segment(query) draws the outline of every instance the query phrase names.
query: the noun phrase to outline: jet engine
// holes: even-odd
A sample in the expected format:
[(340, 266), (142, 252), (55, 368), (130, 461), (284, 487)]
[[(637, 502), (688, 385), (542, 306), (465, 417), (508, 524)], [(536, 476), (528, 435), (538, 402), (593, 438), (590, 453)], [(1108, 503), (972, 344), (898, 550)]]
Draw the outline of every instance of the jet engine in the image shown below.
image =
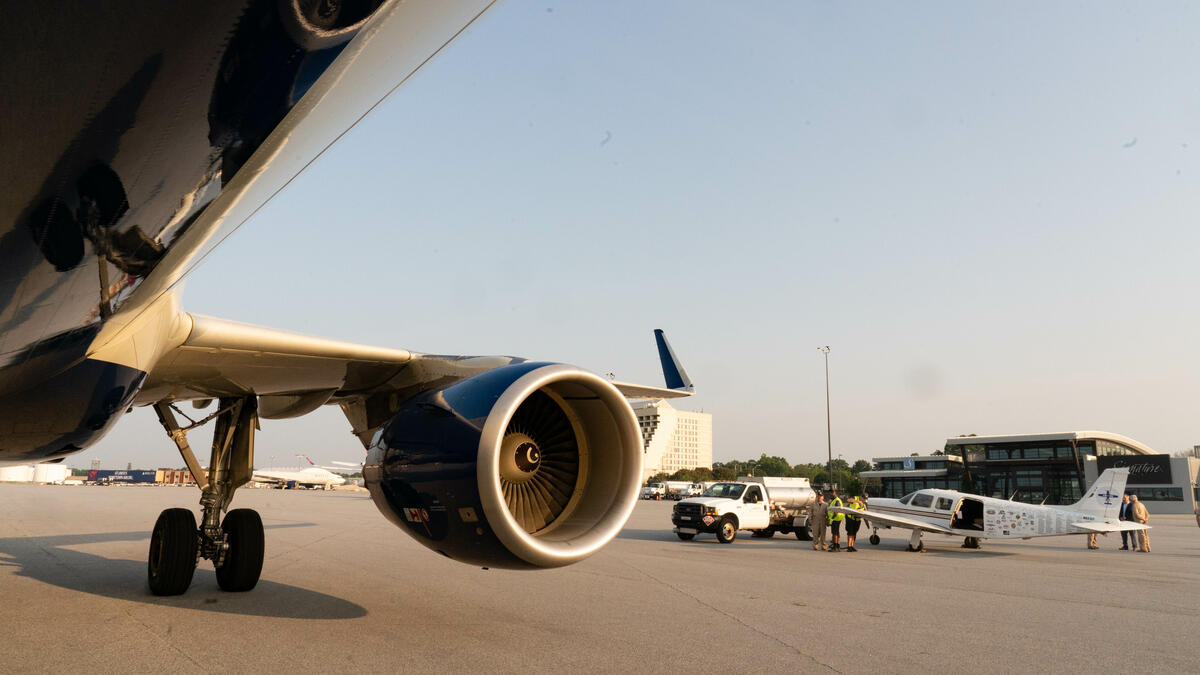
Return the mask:
[(574, 563), (594, 553), (618, 533), (634, 507), (641, 479), (643, 447), (636, 420), (628, 403), (613, 385), (593, 373), (562, 364), (520, 363), (501, 367), (410, 398), (374, 438), (364, 468), (364, 480), (380, 512), (426, 546), (454, 560), (486, 567), (521, 569), (556, 567)]

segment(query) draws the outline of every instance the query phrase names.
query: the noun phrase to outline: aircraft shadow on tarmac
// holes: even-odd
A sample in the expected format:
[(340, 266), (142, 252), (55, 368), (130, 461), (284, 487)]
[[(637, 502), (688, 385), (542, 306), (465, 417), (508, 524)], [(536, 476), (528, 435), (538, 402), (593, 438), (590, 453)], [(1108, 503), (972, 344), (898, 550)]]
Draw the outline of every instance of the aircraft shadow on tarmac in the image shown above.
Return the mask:
[[(148, 546), (149, 534), (145, 531), (9, 538), (0, 538), (0, 567), (20, 567), (19, 575), (71, 590), (136, 602), (214, 612), (268, 617), (310, 619), (351, 619), (366, 616), (367, 610), (358, 604), (319, 592), (261, 579), (254, 590), (244, 593), (230, 593), (219, 590), (213, 568), (197, 568), (190, 590), (182, 596), (160, 597), (150, 594), (146, 579), (146, 561), (140, 560), (112, 559), (64, 547), (125, 541), (145, 540)], [(312, 526), (311, 522), (268, 526), (264, 529)]]

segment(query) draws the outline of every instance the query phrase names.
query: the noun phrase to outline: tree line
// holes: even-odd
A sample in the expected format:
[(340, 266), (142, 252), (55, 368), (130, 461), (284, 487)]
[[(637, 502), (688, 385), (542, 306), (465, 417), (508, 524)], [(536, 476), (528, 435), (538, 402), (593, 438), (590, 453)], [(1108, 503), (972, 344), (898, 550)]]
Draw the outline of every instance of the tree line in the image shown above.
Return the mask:
[[(712, 469), (702, 467), (691, 469), (682, 469), (670, 474), (660, 472), (647, 479), (647, 484), (669, 481), (686, 481), (694, 483), (735, 480), (740, 476), (805, 477), (815, 486), (829, 482), (829, 467), (825, 464), (804, 463), (792, 465), (784, 457), (768, 456), (764, 453), (757, 459), (714, 462)], [(859, 474), (874, 468), (871, 462), (861, 459), (851, 464), (840, 458), (832, 460), (834, 482), (846, 494), (860, 494), (864, 483)]]

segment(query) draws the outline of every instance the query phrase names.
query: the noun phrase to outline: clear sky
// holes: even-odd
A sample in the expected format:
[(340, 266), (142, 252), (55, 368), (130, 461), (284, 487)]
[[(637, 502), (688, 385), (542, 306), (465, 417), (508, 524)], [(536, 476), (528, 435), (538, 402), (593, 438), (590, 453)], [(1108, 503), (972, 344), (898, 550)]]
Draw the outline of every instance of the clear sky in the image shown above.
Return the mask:
[[(510, 354), (572, 363), (625, 380), (661, 384), (651, 330), (664, 328), (701, 393), (681, 406), (713, 413), (716, 460), (776, 454), (798, 463), (825, 457), (824, 371), (818, 345), (830, 345), (833, 453), (852, 459), (939, 449), (948, 436), (1100, 429), (1128, 435), (1166, 453), (1200, 444), (1197, 420), (1200, 175), (1200, 6), (1193, 3), (989, 3), (675, 2), (535, 3), (512, 0), (490, 10), (236, 233), (191, 276), (183, 301), (190, 311), (346, 340), (441, 353)], [(258, 438), (258, 465), (293, 463), (299, 451), (319, 462), (361, 460), (362, 451), (338, 409), (332, 407), (298, 420), (266, 421)], [(148, 408), (130, 414), (105, 441), (67, 462), (81, 467), (97, 456), (105, 467), (182, 465)]]

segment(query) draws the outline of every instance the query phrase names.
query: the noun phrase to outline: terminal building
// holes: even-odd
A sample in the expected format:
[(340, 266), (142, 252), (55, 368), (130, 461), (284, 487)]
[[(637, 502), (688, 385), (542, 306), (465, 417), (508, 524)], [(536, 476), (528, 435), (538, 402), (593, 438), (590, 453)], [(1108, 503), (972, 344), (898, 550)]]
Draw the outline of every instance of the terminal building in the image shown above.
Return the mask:
[(706, 413), (677, 410), (664, 400), (654, 400), (635, 404), (633, 408), (642, 435), (644, 448), (643, 481), (658, 473), (673, 473), (678, 470), (712, 466), (712, 415)]
[(1151, 513), (1193, 513), (1200, 496), (1197, 480), (1200, 459), (1193, 457), (1174, 458), (1159, 453), (1131, 438), (1103, 431), (1080, 431), (1062, 433), (950, 438), (946, 441), (945, 455), (906, 457), (881, 457), (876, 459), (876, 470), (862, 473), (874, 496), (897, 497), (917, 489), (937, 487), (1038, 504), (1068, 504), (1076, 502), (1104, 469), (1112, 467), (1129, 467), (1131, 472), (1126, 491), (1146, 502)]

